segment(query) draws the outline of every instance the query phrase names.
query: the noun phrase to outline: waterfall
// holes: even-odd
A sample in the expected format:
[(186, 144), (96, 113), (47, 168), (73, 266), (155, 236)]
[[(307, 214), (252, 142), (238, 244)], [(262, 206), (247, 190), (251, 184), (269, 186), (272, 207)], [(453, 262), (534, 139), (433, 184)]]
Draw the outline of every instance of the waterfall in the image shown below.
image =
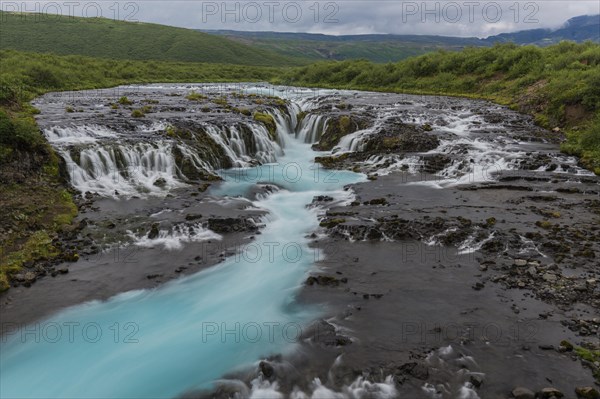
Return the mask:
[[(252, 152), (277, 160), (277, 164), (254, 166), (252, 176), (270, 176), (269, 181), (280, 189), (253, 202), (253, 206), (266, 211), (264, 230), (254, 240), (218, 265), (170, 282), (155, 289), (126, 292), (104, 301), (96, 301), (66, 309), (39, 323), (40, 329), (74, 327), (73, 339), (66, 329), (58, 339), (36, 341), (35, 336), (25, 334), (25, 341), (18, 332), (2, 341), (0, 363), (0, 396), (26, 398), (174, 398), (192, 390), (213, 388), (216, 380), (233, 371), (252, 366), (258, 360), (273, 354), (287, 354), (297, 349), (302, 329), (321, 314), (319, 309), (297, 303), (294, 299), (318, 257), (310, 245), (308, 234), (319, 227), (318, 208), (305, 206), (317, 195), (328, 195), (343, 203), (353, 201), (352, 193), (343, 189), (345, 185), (364, 180), (364, 175), (339, 170), (334, 180), (323, 174), (315, 174), (313, 154), (310, 145), (293, 138), (297, 123), (292, 116), (287, 117), (278, 109), (272, 113), (277, 125), (277, 135), (287, 151), (276, 159), (270, 157), (279, 152), (280, 145), (269, 139), (265, 126), (249, 125), (255, 139), (255, 147), (250, 149), (242, 129), (207, 129), (217, 143), (230, 147), (227, 156), (242, 162)], [(111, 145), (97, 143), (81, 150), (75, 159), (65, 150), (64, 155), (72, 169), (73, 183), (77, 186), (106, 184), (106, 190), (142, 184), (153, 190), (153, 179), (159, 176), (167, 179), (167, 184), (176, 184), (177, 170), (172, 153), (175, 140), (149, 143)], [(176, 262), (178, 248), (189, 246), (201, 254), (207, 240), (220, 238), (199, 224), (190, 226), (186, 224), (160, 230), (155, 238), (129, 233), (138, 251), (156, 251), (158, 262)], [(226, 179), (211, 191), (211, 195), (223, 197), (238, 195), (251, 191), (261, 181)], [(200, 166), (205, 166), (202, 159), (186, 152), (190, 147), (176, 144)], [(163, 248), (172, 251), (166, 255)]]
[[(216, 154), (199, 153), (192, 143), (180, 140), (166, 138), (163, 134), (169, 127), (167, 123), (160, 121), (148, 126), (142, 126), (133, 131), (119, 131), (97, 125), (67, 126), (54, 126), (43, 130), (46, 137), (64, 159), (72, 186), (82, 192), (95, 192), (103, 196), (165, 195), (172, 189), (185, 186), (186, 177), (181, 171), (181, 162), (185, 160), (199, 172), (213, 172), (224, 165)], [(223, 152), (233, 167), (249, 167), (254, 165), (275, 162), (278, 156), (282, 155), (287, 136), (296, 126), (296, 114), (286, 114), (277, 109), (270, 112), (277, 124), (279, 133), (277, 141), (271, 139), (268, 129), (263, 125), (254, 121), (226, 126), (204, 123), (202, 127), (207, 135)], [(291, 105), (290, 111), (297, 109)], [(183, 158), (178, 158), (176, 154), (181, 154)], [(132, 143), (137, 138), (138, 142)]]
[(84, 125), (80, 126), (63, 126), (65, 127), (56, 126), (45, 130), (44, 133), (50, 143), (63, 145), (70, 144), (78, 144), (91, 143), (95, 142), (99, 139), (113, 138), (117, 138), (117, 133), (105, 127), (96, 125)]
[(314, 143), (318, 141), (325, 130), (329, 119), (322, 115), (314, 114), (307, 114), (303, 119), (297, 129), (296, 133), (296, 137), (300, 140), (305, 143)]
[(141, 193), (159, 193), (165, 188), (169, 189), (182, 186), (182, 182), (177, 179), (177, 170), (174, 157), (172, 153), (172, 143), (164, 141), (158, 141), (154, 143), (144, 143), (112, 145), (101, 145), (97, 144), (81, 149), (77, 154), (77, 149), (68, 150), (60, 147), (59, 152), (65, 161), (72, 185), (81, 192), (92, 191), (106, 196), (121, 195), (135, 195)]

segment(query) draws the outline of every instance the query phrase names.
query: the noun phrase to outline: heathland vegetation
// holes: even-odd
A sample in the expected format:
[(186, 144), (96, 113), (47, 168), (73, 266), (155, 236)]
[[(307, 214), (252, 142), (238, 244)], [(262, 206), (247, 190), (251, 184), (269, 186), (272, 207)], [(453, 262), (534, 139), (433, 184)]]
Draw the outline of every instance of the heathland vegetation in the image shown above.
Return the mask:
[(126, 83), (236, 81), (266, 81), (285, 84), (429, 94), (439, 94), (486, 98), (534, 115), (540, 125), (565, 131), (568, 139), (563, 146), (563, 151), (581, 156), (583, 164), (600, 174), (600, 45), (589, 43), (579, 44), (564, 42), (544, 49), (532, 46), (498, 45), (491, 48), (470, 48), (460, 52), (440, 51), (394, 63), (376, 64), (366, 61), (325, 62), (294, 68), (158, 61), (135, 61), (35, 53), (10, 50), (0, 50), (0, 188), (3, 194), (0, 200), (1, 238), (0, 290), (8, 287), (7, 274), (13, 274), (24, 265), (31, 265), (35, 260), (64, 256), (52, 240), (60, 232), (69, 231), (76, 209), (71, 194), (60, 179), (58, 157), (40, 133), (34, 119), (36, 111), (28, 102), (44, 92), (108, 87)]

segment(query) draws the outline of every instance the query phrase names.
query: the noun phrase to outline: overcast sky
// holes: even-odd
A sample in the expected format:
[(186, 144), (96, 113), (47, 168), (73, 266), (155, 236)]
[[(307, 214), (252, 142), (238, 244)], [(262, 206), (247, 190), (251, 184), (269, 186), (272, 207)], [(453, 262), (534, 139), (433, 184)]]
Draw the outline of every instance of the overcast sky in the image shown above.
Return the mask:
[(428, 2), (391, 0), (385, 1), (348, 0), (340, 1), (282, 1), (278, 0), (204, 1), (191, 0), (183, 1), (127, 1), (117, 2), (113, 0), (79, 1), (35, 1), (37, 2), (5, 1), (0, 2), (4, 10), (38, 11), (79, 16), (90, 16), (101, 15), (108, 18), (143, 21), (196, 29), (220, 29), (341, 34), (391, 33), (402, 34), (427, 34), (484, 37), (498, 33), (537, 28), (558, 28), (569, 18), (580, 15), (600, 14), (600, 0), (544, 1), (476, 1), (472, 0)]

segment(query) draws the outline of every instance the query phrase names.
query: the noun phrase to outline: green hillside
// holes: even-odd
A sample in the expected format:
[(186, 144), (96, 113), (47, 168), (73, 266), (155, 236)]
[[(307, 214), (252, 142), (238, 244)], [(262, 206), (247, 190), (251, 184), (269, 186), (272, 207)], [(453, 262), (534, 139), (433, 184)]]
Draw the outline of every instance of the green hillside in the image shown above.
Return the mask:
[(102, 18), (75, 18), (64, 16), (45, 16), (38, 14), (0, 12), (0, 49), (12, 49), (26, 51), (49, 52), (61, 55), (80, 55), (106, 58), (140, 60), (161, 60), (252, 65), (275, 66), (298, 64), (296, 61), (268, 50), (256, 48), (222, 37), (187, 29), (147, 23), (125, 22)]

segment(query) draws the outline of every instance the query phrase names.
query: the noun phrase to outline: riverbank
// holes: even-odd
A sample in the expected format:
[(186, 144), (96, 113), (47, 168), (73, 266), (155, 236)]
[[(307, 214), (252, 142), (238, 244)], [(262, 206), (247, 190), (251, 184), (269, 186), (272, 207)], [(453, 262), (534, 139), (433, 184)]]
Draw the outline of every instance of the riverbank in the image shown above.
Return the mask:
[(545, 48), (505, 44), (486, 49), (468, 48), (460, 52), (440, 51), (416, 57), (394, 64), (374, 64), (367, 61), (321, 62), (286, 72), (278, 81), (289, 85), (417, 94), (422, 95), (442, 95), (484, 99), (508, 106), (517, 111), (533, 116), (540, 127), (553, 130), (557, 136), (565, 134), (569, 140), (560, 147), (565, 153), (580, 156), (580, 165), (600, 175), (600, 98), (596, 89), (600, 83), (600, 45), (592, 43), (577, 44), (565, 41)]
[[(112, 107), (103, 95), (82, 96), (70, 106), (83, 112), (67, 113), (64, 98), (53, 94), (40, 99), (40, 122), (55, 145), (73, 165), (67, 169), (73, 185), (103, 194), (89, 194), (78, 220), (87, 220), (81, 231), (86, 251), (98, 240), (117, 242), (124, 239), (132, 253), (87, 253), (65, 273), (1, 295), (0, 311), (16, 324), (64, 315), (58, 308), (93, 299), (112, 300), (87, 304), (102, 311), (85, 316), (87, 305), (69, 310), (83, 313), (87, 321), (112, 321), (113, 307), (140, 306), (136, 301), (156, 301), (154, 306), (117, 318), (131, 323), (140, 317), (140, 345), (158, 329), (173, 330), (147, 318), (152, 315), (189, 317), (186, 308), (191, 303), (203, 309), (189, 326), (170, 320), (189, 333), (184, 341), (204, 332), (198, 320), (213, 322), (227, 316), (229, 322), (281, 321), (276, 317), (252, 319), (251, 314), (276, 311), (317, 320), (309, 326), (301, 325), (302, 334), (288, 342), (290, 350), (260, 350), (260, 345), (249, 345), (255, 355), (242, 371), (227, 369), (208, 396), (282, 395), (319, 392), (350, 397), (366, 391), (377, 397), (453, 397), (463, 393), (472, 397), (505, 396), (519, 386), (536, 392), (550, 387), (572, 396), (575, 389), (593, 385), (597, 365), (590, 358), (598, 349), (598, 273), (594, 263), (600, 252), (598, 229), (598, 177), (577, 166), (577, 160), (560, 153), (554, 133), (535, 127), (531, 118), (485, 101), (361, 92), (331, 91), (289, 103), (255, 93), (277, 93), (273, 87), (250, 87), (241, 95), (234, 90), (175, 85), (124, 89), (129, 105)], [(201, 125), (228, 122), (210, 136), (235, 151), (210, 162), (242, 162), (248, 167), (278, 152), (273, 143), (260, 147), (241, 146), (239, 122), (253, 125), (259, 106), (265, 116), (270, 111), (278, 128), (274, 136), (266, 127), (251, 137), (298, 140), (288, 164), (318, 157), (328, 169), (309, 167), (303, 179), (296, 180), (297, 170), (278, 182), (272, 178), (273, 166), (221, 172), (225, 181), (206, 185), (192, 169), (183, 174), (169, 165), (183, 163), (177, 156), (182, 147), (196, 145), (191, 132), (199, 135)], [(298, 223), (306, 227), (292, 242), (311, 245), (309, 275), (293, 270), (297, 264), (284, 257), (275, 267), (236, 255), (235, 241), (289, 244), (286, 234)], [(266, 223), (276, 223), (269, 240), (255, 230), (261, 212), (250, 204), (256, 200), (273, 210)], [(284, 305), (273, 307), (270, 300), (283, 293), (272, 288), (291, 272), (296, 282), (286, 289)], [(222, 236), (220, 250), (204, 256), (201, 250), (214, 232)], [(224, 269), (237, 271), (194, 290), (204, 274), (220, 276)], [(244, 294), (244, 299), (226, 309), (206, 304)], [(155, 109), (130, 123), (127, 115), (147, 103)], [(118, 180), (97, 165), (120, 161)], [(230, 223), (253, 227), (240, 234), (218, 230)], [(263, 283), (271, 280), (267, 301), (251, 288)], [(117, 145), (126, 157), (94, 157)], [(175, 299), (168, 312), (154, 312), (156, 305)], [(364, 173), (369, 180), (357, 184), (349, 171)], [(340, 186), (347, 190), (333, 195), (320, 189)], [(243, 312), (249, 297), (261, 304)], [(191, 388), (185, 397), (202, 397), (206, 394)], [(226, 257), (225, 267), (207, 267)], [(294, 208), (281, 207), (278, 201), (292, 201)], [(189, 278), (162, 284), (188, 272)], [(207, 351), (205, 342), (191, 348)], [(122, 291), (149, 288), (111, 297)], [(153, 162), (139, 162), (143, 154)], [(249, 115), (232, 109), (249, 109)], [(100, 160), (86, 165), (86, 159)]]
[[(216, 398), (236, 392), (233, 380), (241, 379), (254, 388), (251, 392), (289, 393), (297, 383), (305, 393), (320, 389), (330, 395), (352, 395), (361, 388), (381, 395), (392, 376), (398, 397), (507, 397), (512, 391), (543, 395), (554, 390), (568, 397), (594, 386), (598, 374), (599, 278), (595, 260), (600, 250), (598, 197), (600, 180), (557, 152), (560, 140), (551, 132), (535, 127), (529, 118), (486, 102), (436, 97), (400, 96), (370, 93), (354, 93), (348, 96), (324, 95), (309, 112), (316, 127), (320, 118), (330, 118), (315, 148), (332, 150), (332, 156), (317, 158), (335, 174), (335, 170), (344, 169), (368, 173), (370, 181), (349, 187), (356, 195), (354, 202), (344, 206), (331, 205), (331, 199), (315, 198), (325, 208), (313, 244), (325, 258), (306, 280), (300, 299), (303, 303), (327, 305), (326, 313), (313, 330), (307, 331), (305, 345), (295, 356), (269, 359), (242, 375), (234, 374), (218, 388)], [(290, 363), (299, 368), (288, 379)]]
[[(77, 90), (137, 83), (158, 82), (247, 81), (260, 80), (305, 86), (360, 89), (421, 94), (437, 94), (484, 98), (503, 104), (508, 104), (522, 112), (535, 116), (537, 124), (550, 129), (559, 128), (556, 137), (568, 136), (568, 141), (562, 144), (562, 151), (580, 157), (581, 165), (598, 173), (600, 163), (598, 101), (596, 90), (598, 83), (598, 45), (563, 43), (543, 49), (507, 45), (486, 49), (469, 49), (460, 53), (443, 52), (416, 58), (392, 65), (374, 65), (359, 61), (331, 64), (323, 63), (295, 70), (261, 67), (251, 67), (173, 62), (115, 61), (75, 56), (60, 56), (4, 50), (0, 52), (0, 86), (0, 124), (1, 185), (4, 191), (11, 191), (13, 195), (2, 200), (6, 215), (0, 225), (3, 243), (0, 270), (0, 291), (8, 289), (10, 276), (22, 270), (23, 264), (32, 261), (27, 254), (34, 248), (44, 258), (56, 259), (70, 254), (51, 245), (52, 239), (58, 239), (62, 230), (69, 229), (75, 206), (65, 182), (58, 175), (60, 159), (40, 134), (33, 118), (37, 111), (27, 104), (35, 97), (50, 91)], [(24, 186), (45, 188), (48, 196), (57, 199), (48, 209), (41, 199), (37, 201)], [(35, 236), (23, 218), (43, 232), (42, 236)], [(24, 171), (13, 166), (28, 164)], [(16, 221), (14, 215), (24, 215)]]

